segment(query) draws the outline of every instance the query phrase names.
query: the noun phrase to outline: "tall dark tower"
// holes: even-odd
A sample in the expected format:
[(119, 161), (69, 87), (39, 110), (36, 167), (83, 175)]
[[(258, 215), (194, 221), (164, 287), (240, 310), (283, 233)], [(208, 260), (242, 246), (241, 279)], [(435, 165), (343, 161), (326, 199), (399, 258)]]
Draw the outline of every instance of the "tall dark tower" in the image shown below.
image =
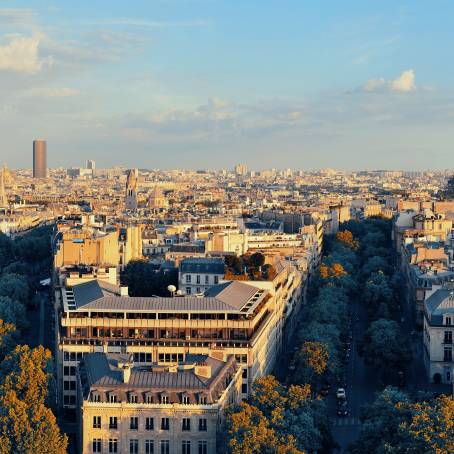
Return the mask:
[(45, 140), (33, 140), (33, 178), (47, 178), (47, 145)]

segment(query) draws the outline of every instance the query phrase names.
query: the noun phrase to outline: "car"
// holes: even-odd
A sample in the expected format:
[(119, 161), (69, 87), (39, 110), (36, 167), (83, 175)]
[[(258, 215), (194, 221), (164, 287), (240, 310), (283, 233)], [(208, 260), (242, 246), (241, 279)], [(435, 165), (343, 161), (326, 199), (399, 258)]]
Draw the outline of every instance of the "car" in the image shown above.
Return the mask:
[(320, 391), (320, 394), (323, 396), (327, 396), (329, 392), (330, 386), (329, 384), (324, 384), (326, 385), (323, 385)]
[(336, 394), (337, 399), (342, 400), (346, 400), (346, 392), (344, 388), (338, 388)]
[(337, 410), (337, 415), (340, 416), (347, 416), (349, 412), (348, 408), (348, 404), (346, 400), (342, 401), (339, 401), (338, 407)]

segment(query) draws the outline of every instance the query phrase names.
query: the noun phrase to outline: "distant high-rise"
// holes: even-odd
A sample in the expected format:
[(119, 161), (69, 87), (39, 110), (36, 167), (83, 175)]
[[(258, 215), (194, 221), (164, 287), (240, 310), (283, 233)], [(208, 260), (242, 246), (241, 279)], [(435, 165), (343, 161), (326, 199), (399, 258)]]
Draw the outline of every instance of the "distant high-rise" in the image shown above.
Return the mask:
[(3, 208), (7, 206), (8, 205), (8, 201), (5, 188), (4, 181), (4, 168), (0, 169), (0, 208)]
[(45, 140), (33, 140), (33, 178), (47, 178), (47, 145)]
[(93, 170), (93, 172), (96, 168), (96, 164), (94, 160), (87, 160), (87, 169)]

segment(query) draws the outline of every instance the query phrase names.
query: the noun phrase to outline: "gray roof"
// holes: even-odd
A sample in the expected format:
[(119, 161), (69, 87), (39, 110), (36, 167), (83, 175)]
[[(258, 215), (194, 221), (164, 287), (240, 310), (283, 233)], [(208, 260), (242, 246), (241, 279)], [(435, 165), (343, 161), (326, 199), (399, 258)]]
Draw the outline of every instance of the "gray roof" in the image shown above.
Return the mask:
[(443, 314), (450, 314), (454, 315), (454, 289), (443, 288), (437, 290), (431, 295), (426, 299), (424, 303), (426, 312), (430, 318), (430, 323), (435, 325), (442, 324), (442, 320)]
[[(118, 363), (127, 361), (129, 355), (97, 353), (86, 354), (79, 366), (79, 370), (85, 398), (89, 397), (90, 392), (95, 392), (99, 394), (102, 402), (108, 400), (107, 394), (113, 392), (117, 395), (119, 402), (128, 401), (128, 394), (132, 393), (138, 395), (138, 403), (143, 403), (145, 395), (153, 396), (153, 402), (158, 404), (160, 395), (165, 394), (169, 396), (169, 403), (181, 403), (181, 396), (188, 395), (191, 404), (197, 403), (197, 394), (207, 396), (208, 404), (215, 403), (218, 398), (237, 371), (237, 366), (233, 355), (229, 356), (226, 362), (204, 355), (187, 355), (184, 364), (186, 368), (179, 368), (172, 372), (166, 367), (157, 365), (132, 367), (130, 377), (127, 382), (123, 382), (123, 375)], [(205, 377), (195, 374), (195, 365), (207, 366), (211, 368), (211, 377)]]
[(92, 280), (87, 282), (73, 286), (73, 290), (74, 296), (76, 303), (76, 305), (78, 301), (84, 301), (86, 304), (99, 299), (99, 298), (103, 298), (104, 295), (101, 288), (99, 284), (96, 280)]
[(206, 292), (204, 297), (193, 297), (189, 296), (172, 298), (168, 297), (131, 297), (104, 295), (97, 281), (91, 281), (83, 284), (73, 285), (73, 291), (77, 310), (107, 311), (150, 312), (237, 312), (241, 310), (258, 291), (260, 296), (256, 299), (250, 309), (263, 299), (267, 292), (239, 281), (232, 281), (213, 286)]
[(224, 263), (222, 259), (212, 258), (189, 258), (183, 259), (180, 263), (180, 273), (189, 273), (218, 274), (223, 275), (225, 271), (225, 267)]

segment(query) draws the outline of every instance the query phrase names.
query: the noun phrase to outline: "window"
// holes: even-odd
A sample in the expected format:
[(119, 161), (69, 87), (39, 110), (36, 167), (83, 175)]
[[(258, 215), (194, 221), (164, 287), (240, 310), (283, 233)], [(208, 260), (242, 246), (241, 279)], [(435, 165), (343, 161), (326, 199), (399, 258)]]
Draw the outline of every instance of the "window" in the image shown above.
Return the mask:
[(101, 401), (101, 397), (99, 393), (92, 393), (91, 397), (91, 401), (94, 402), (99, 402)]
[(101, 439), (93, 439), (92, 443), (93, 453), (101, 453), (102, 451), (102, 443)]
[(207, 419), (203, 418), (199, 419), (199, 431), (207, 431)]
[(74, 381), (69, 381), (65, 380), (63, 383), (64, 385), (64, 390), (69, 391), (67, 390), (72, 391), (76, 390), (76, 382)]
[(101, 416), (93, 416), (93, 428), (101, 428)]
[(186, 283), (191, 283), (191, 276), (190, 274), (186, 274)]
[(110, 417), (109, 420), (109, 429), (117, 429), (118, 427), (118, 422), (117, 417)]
[(248, 392), (248, 387), (247, 383), (243, 383), (241, 387), (241, 391), (244, 395), (245, 394)]
[(165, 395), (162, 395), (161, 398), (161, 404), (168, 404), (169, 402), (169, 397)]
[(452, 344), (452, 331), (445, 331), (444, 334), (444, 343), (447, 344)]
[(109, 394), (109, 402), (112, 403), (116, 403), (117, 401), (117, 396), (114, 394)]
[(169, 430), (169, 418), (162, 418), (161, 421), (161, 430)]
[(449, 362), (453, 361), (452, 360), (452, 349), (449, 347), (445, 347), (444, 350), (444, 361)]
[(245, 367), (242, 371), (242, 378), (247, 378), (248, 374), (248, 369), (246, 368)]
[(154, 454), (154, 440), (145, 440), (145, 454)]
[(199, 404), (204, 405), (208, 404), (207, 403), (207, 397), (202, 395), (203, 396), (199, 396)]
[(197, 287), (196, 289), (196, 293), (199, 293), (197, 294), (201, 293), (201, 291), (200, 287)]
[(205, 284), (208, 285), (209, 283), (209, 275), (205, 275)]
[(191, 422), (190, 418), (183, 418), (182, 421), (182, 431), (190, 431), (190, 422)]
[(185, 441), (182, 441), (182, 454), (190, 454), (191, 452), (191, 442), (187, 440), (183, 440)]
[(186, 294), (189, 295), (191, 294), (191, 287), (186, 287)]
[(133, 430), (138, 430), (138, 417), (131, 417), (130, 420), (130, 429)]
[(185, 404), (186, 405), (190, 403), (190, 399), (189, 396), (185, 395), (183, 396), (182, 397), (182, 404)]
[(200, 275), (197, 275), (196, 278), (196, 283), (199, 284), (200, 284), (201, 278), (200, 280)]
[(219, 276), (215, 275), (214, 278), (214, 283), (217, 284), (219, 283)]
[(198, 443), (198, 454), (207, 454), (207, 441), (203, 440), (199, 440)]
[(74, 366), (64, 366), (64, 370), (63, 374), (66, 376), (75, 376), (76, 374), (76, 367)]
[(145, 403), (149, 404), (153, 403), (153, 396), (150, 394), (146, 394), (145, 399)]
[(129, 403), (137, 403), (138, 401), (138, 396), (135, 394), (130, 394), (129, 399)]
[(109, 453), (117, 453), (118, 451), (118, 440), (116, 439), (109, 439)]
[(70, 395), (65, 395), (63, 396), (64, 400), (64, 405), (75, 405), (76, 401), (76, 396)]
[(452, 324), (452, 320), (451, 317), (446, 317), (445, 319), (445, 323), (446, 325), (450, 325)]
[(148, 430), (153, 430), (154, 428), (154, 418), (150, 417), (146, 417), (145, 424), (145, 429)]
[(160, 443), (160, 448), (161, 454), (170, 454), (170, 444), (169, 440), (161, 440)]
[(139, 443), (137, 439), (131, 439), (129, 445), (130, 445), (129, 449), (129, 453), (132, 454), (138, 454), (139, 452)]

